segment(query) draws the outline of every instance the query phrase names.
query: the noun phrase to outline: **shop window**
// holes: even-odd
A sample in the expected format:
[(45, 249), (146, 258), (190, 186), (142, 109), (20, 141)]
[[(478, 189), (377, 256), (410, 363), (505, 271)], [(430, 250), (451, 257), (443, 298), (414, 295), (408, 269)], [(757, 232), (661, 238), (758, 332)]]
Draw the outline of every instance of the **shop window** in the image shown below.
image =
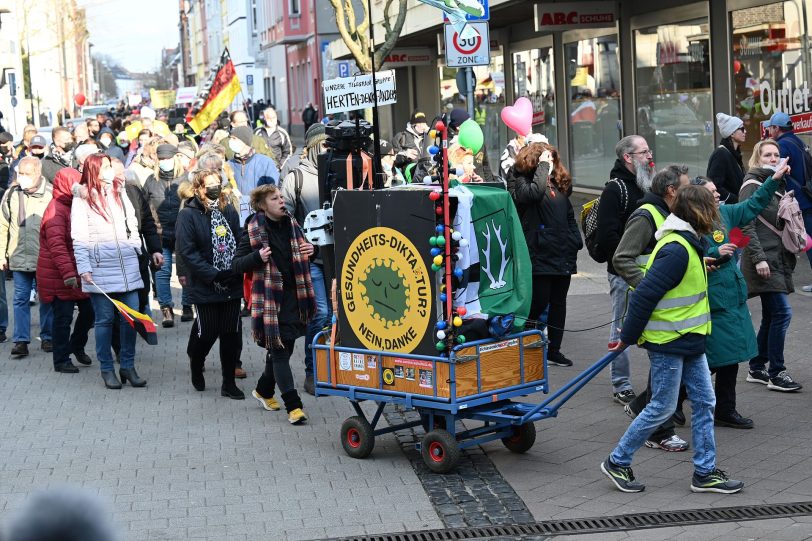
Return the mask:
[(603, 187), (616, 157), (613, 149), (621, 136), (620, 123), (620, 76), (616, 35), (581, 40), (565, 45), (565, 61), (568, 71), (569, 88), (568, 99), (570, 154), (570, 169), (578, 186)]
[(748, 135), (742, 149), (746, 162), (754, 145), (762, 136), (762, 125), (775, 111), (782, 111), (791, 115), (797, 133), (810, 142), (812, 133), (812, 106), (809, 88), (809, 56), (802, 53), (805, 33), (802, 1), (784, 1), (731, 12), (731, 49), (733, 54), (732, 75), (734, 90), (734, 113), (744, 120)]
[[(554, 68), (553, 56), (551, 47), (546, 47), (522, 51), (513, 54), (513, 69), (514, 95), (517, 99), (521, 97), (527, 97), (533, 104), (533, 132), (544, 134), (551, 144), (557, 146)], [(510, 138), (516, 134), (510, 133)]]
[(635, 31), (636, 72), (635, 79), (637, 96), (636, 107), (637, 133), (645, 138), (654, 154), (659, 169), (671, 163), (687, 164), (692, 174), (704, 174), (707, 168), (707, 160), (714, 147), (714, 119), (712, 107), (711, 90), (708, 19), (695, 20), (642, 29)]

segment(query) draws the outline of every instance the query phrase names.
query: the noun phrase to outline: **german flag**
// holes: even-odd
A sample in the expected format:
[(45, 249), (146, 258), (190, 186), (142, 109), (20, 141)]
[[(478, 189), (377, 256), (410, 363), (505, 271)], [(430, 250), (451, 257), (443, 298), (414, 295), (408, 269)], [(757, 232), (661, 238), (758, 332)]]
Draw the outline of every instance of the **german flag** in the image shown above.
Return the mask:
[(120, 314), (135, 331), (150, 345), (157, 345), (158, 343), (156, 328), (154, 323), (149, 316), (138, 312), (122, 302), (108, 297), (118, 310)]
[(235, 68), (229, 54), (228, 49), (225, 49), (221, 57), (218, 69), (211, 83), (208, 94), (200, 110), (189, 123), (194, 132), (198, 134), (209, 126), (232, 102), (241, 89)]

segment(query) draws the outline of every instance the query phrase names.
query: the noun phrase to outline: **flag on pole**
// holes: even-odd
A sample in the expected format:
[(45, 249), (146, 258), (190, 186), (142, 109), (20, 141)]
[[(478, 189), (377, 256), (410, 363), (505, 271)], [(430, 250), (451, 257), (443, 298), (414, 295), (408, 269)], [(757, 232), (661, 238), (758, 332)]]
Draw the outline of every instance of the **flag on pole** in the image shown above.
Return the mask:
[(124, 303), (112, 298), (91, 280), (91, 282), (96, 288), (100, 292), (117, 308), (121, 317), (150, 345), (157, 345), (158, 341), (156, 328), (154, 323), (149, 316), (141, 313), (133, 309)]
[(232, 102), (241, 89), (235, 68), (227, 48), (222, 53), (218, 68), (212, 79), (208, 93), (200, 110), (189, 123), (196, 135), (210, 125)]

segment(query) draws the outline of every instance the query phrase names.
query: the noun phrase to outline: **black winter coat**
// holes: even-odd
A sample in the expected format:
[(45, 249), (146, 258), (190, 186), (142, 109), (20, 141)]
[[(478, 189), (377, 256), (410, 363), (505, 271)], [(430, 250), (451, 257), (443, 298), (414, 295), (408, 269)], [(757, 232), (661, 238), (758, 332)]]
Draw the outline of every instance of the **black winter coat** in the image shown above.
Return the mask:
[(636, 176), (627, 169), (623, 161), (617, 159), (610, 174), (610, 179), (620, 180), (624, 184), (627, 197), (623, 197), (621, 190), (616, 182), (608, 182), (601, 194), (596, 238), (599, 247), (607, 257), (607, 271), (612, 274), (617, 275), (612, 263), (612, 259), (625, 229), (625, 225), (632, 212), (638, 208), (645, 193), (637, 184)]
[(741, 152), (734, 149), (728, 140), (724, 140), (722, 144), (714, 150), (709, 159), (707, 169), (707, 177), (713, 181), (719, 193), (721, 201), (727, 204), (733, 204), (738, 202), (738, 197), (745, 173), (743, 166)]
[(161, 237), (163, 247), (173, 249), (175, 245), (175, 230), (177, 217), (180, 209), (180, 198), (178, 194), (178, 186), (187, 180), (185, 174), (175, 178), (172, 172), (167, 173), (161, 172), (160, 177), (156, 179), (154, 175), (150, 175), (146, 181), (143, 188)]
[(519, 173), (514, 167), (509, 173), (508, 187), (517, 209), (530, 254), (533, 275), (571, 275), (577, 273), (577, 252), (584, 246), (575, 218), (573, 208), (569, 199), (571, 187), (567, 193), (559, 191), (552, 182), (547, 181), (549, 168), (548, 164), (540, 164), (532, 174)]
[[(225, 292), (219, 292), (215, 290), (213, 283), (219, 271), (213, 265), (213, 248), (211, 236), (211, 218), (207, 208), (195, 197), (186, 201), (184, 208), (178, 214), (175, 231), (176, 237), (176, 253), (183, 258), (187, 280), (186, 290), (191, 304), (203, 304), (221, 302), (242, 298), (242, 278), (235, 274), (227, 283), (229, 289)], [(239, 241), (241, 233), (238, 212), (229, 205), (222, 211), (235, 238), (235, 242)]]
[(125, 189), (128, 197), (134, 209), (138, 224), (139, 232), (142, 238), (142, 253), (139, 259), (140, 269), (145, 270), (149, 265), (152, 254), (162, 252), (162, 247), (159, 234), (148, 203), (139, 183), (136, 179), (125, 181)]
[(46, 178), (52, 185), (56, 175), (61, 169), (71, 166), (63, 162), (51, 153), (41, 160), (42, 170), (42, 176)]

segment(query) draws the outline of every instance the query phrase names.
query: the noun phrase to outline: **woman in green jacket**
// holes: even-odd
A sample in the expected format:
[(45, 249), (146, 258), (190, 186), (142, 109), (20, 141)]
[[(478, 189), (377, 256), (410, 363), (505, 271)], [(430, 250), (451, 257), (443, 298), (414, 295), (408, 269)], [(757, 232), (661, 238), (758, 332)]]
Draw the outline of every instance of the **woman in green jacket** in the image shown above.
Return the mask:
[[(706, 341), (706, 355), (709, 367), (716, 375), (715, 389), (716, 393), (715, 425), (734, 428), (748, 429), (753, 427), (753, 421), (740, 415), (736, 409), (736, 385), (739, 363), (749, 360), (757, 355), (758, 350), (750, 312), (747, 303), (747, 286), (735, 259), (731, 258), (717, 266), (707, 262), (716, 269), (708, 274), (708, 291), (713, 329)], [(744, 226), (754, 220), (769, 203), (775, 191), (784, 185), (782, 178), (788, 167), (777, 171), (762, 184), (750, 198), (740, 203), (721, 205), (719, 209), (722, 221), (720, 227), (704, 237), (709, 246), (707, 257), (714, 259), (734, 254), (737, 245), (730, 243), (729, 233), (732, 228)], [(719, 194), (714, 183), (706, 177), (696, 177), (691, 184), (702, 185), (711, 191), (719, 204)]]

